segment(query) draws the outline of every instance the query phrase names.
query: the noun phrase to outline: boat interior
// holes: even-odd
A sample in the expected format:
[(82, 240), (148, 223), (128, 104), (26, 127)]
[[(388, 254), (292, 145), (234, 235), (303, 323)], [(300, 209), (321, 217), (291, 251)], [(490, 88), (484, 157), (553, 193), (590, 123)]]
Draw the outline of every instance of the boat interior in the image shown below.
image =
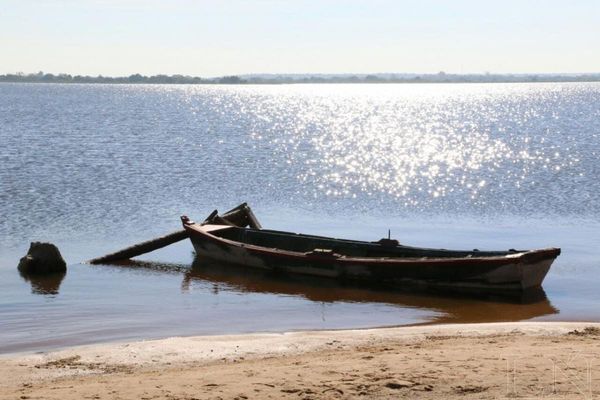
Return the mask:
[(504, 251), (455, 250), (420, 248), (401, 245), (394, 239), (384, 239), (374, 242), (370, 242), (341, 239), (271, 230), (221, 226), (216, 229), (210, 229), (210, 234), (219, 237), (237, 242), (269, 248), (303, 253), (307, 254), (314, 253), (322, 255), (360, 257), (421, 258), (425, 257), (436, 258), (495, 257), (524, 252), (512, 249)]

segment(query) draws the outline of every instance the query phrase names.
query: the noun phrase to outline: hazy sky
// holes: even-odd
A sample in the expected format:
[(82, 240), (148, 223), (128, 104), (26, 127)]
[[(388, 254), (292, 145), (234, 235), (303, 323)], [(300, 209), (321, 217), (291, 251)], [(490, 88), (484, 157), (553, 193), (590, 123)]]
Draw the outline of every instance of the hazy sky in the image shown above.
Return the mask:
[(182, 0), (0, 0), (0, 73), (43, 71), (57, 73), (113, 75), (175, 73), (203, 76), (250, 73), (437, 72), (441, 70), (458, 73), (478, 72), (600, 72), (600, 0), (505, 0), (497, 1), (447, 0), (348, 0), (344, 1), (322, 0), (224, 0), (218, 1)]

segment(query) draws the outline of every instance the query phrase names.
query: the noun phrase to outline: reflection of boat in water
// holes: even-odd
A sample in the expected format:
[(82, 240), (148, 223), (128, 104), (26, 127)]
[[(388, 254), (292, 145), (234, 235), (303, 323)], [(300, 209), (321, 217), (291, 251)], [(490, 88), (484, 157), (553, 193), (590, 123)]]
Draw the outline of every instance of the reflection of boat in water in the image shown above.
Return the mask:
[(269, 271), (250, 269), (235, 265), (212, 262), (197, 258), (190, 268), (182, 265), (132, 261), (120, 265), (135, 268), (144, 268), (159, 272), (183, 274), (182, 290), (188, 290), (194, 282), (209, 283), (213, 285), (213, 291), (238, 291), (244, 293), (260, 293), (287, 296), (298, 296), (314, 302), (331, 303), (336, 302), (379, 303), (419, 309), (425, 309), (440, 313), (430, 323), (488, 322), (519, 321), (547, 315), (557, 314), (558, 310), (552, 306), (542, 288), (521, 293), (482, 296), (471, 294), (430, 293), (421, 291), (401, 291), (372, 286), (367, 287), (363, 284), (343, 283), (329, 279), (298, 275), (291, 276)]

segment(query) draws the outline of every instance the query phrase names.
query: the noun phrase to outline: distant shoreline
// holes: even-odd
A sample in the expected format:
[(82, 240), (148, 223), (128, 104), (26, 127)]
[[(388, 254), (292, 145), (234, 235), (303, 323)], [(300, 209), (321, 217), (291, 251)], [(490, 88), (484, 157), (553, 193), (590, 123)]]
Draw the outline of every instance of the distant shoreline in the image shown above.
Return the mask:
[(164, 75), (144, 76), (140, 74), (119, 77), (89, 76), (62, 74), (52, 74), (40, 72), (35, 74), (24, 74), (20, 73), (0, 75), (0, 82), (13, 83), (42, 83), (109, 84), (212, 84), (216, 85), (275, 84), (362, 84), (385, 83), (411, 84), (426, 83), (541, 83), (568, 82), (600, 82), (600, 73), (574, 74), (447, 74), (442, 72), (435, 74), (293, 74), (262, 74), (234, 75), (211, 78), (207, 78), (179, 75)]

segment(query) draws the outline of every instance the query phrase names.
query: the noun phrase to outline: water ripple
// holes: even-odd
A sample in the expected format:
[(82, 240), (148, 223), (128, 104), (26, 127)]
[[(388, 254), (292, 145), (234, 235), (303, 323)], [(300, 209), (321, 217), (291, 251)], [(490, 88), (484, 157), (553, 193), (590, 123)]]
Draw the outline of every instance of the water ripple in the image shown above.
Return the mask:
[[(600, 130), (600, 83), (561, 83), (551, 84), (355, 85), (204, 86), (122, 85), (50, 85), (0, 84), (0, 200), (3, 204), (0, 222), (0, 238), (6, 242), (54, 231), (71, 238), (78, 235), (111, 236), (134, 229), (132, 223), (150, 221), (158, 232), (172, 223), (180, 213), (203, 214), (217, 206), (230, 206), (246, 199), (260, 208), (321, 210), (332, 214), (437, 215), (500, 215), (517, 216), (552, 215), (596, 218), (600, 211), (598, 146)], [(98, 234), (97, 226), (110, 227)]]

